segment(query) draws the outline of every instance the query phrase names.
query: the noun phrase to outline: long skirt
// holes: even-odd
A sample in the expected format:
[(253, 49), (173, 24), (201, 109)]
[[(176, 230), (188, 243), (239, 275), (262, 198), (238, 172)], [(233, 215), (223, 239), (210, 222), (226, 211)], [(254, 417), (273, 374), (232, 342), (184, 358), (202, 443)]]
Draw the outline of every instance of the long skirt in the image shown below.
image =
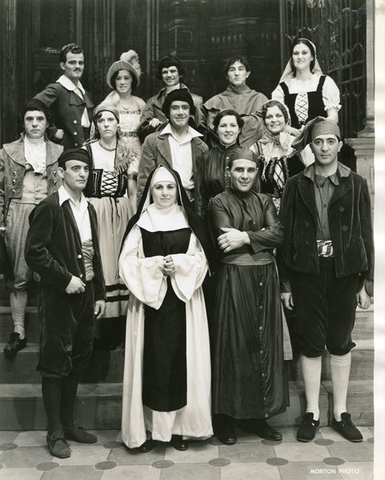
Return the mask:
[(284, 363), (282, 314), (279, 284), (275, 263), (264, 265), (244, 265), (222, 264), (218, 273), (216, 299), (215, 318), (213, 328), (213, 414), (225, 414), (237, 419), (266, 418), (285, 411), (288, 398), (288, 386)]
[[(103, 272), (106, 286), (106, 311), (103, 319), (101, 325), (97, 325), (97, 336), (106, 336), (111, 337), (109, 340), (115, 344), (124, 343), (124, 324), (128, 306), (128, 298), (129, 294), (127, 289), (119, 275), (118, 262), (123, 236), (129, 220), (134, 213), (127, 197), (116, 198), (110, 197), (95, 198), (93, 197), (88, 200), (95, 208), (97, 214), (99, 239)], [(112, 319), (117, 320), (117, 322), (107, 323)], [(122, 322), (118, 319), (124, 319)], [(115, 338), (118, 335), (119, 339)]]

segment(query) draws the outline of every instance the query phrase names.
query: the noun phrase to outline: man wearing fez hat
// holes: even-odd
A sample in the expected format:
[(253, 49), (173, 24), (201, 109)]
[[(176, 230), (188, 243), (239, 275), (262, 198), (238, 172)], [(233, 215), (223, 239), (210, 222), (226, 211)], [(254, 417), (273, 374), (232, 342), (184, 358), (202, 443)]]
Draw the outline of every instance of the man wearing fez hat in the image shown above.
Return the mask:
[(213, 241), (217, 245), (218, 269), (215, 276), (216, 280), (215, 312), (212, 328), (212, 345), (213, 383), (212, 401), (214, 430), (219, 440), (226, 445), (234, 444), (237, 440), (235, 426), (254, 433), (265, 439), (279, 442), (283, 436), (267, 424), (266, 419), (285, 411), (288, 397), (288, 385), (285, 373), (284, 360), (292, 357), (287, 327), (283, 320), (278, 277), (273, 252), (275, 248), (281, 245), (283, 238), (283, 229), (279, 221), (274, 204), (268, 195), (257, 193), (254, 187), (257, 177), (257, 156), (250, 150), (236, 149), (231, 153), (227, 170), (230, 180), (230, 188), (211, 199), (208, 208), (208, 220)]
[(170, 92), (165, 99), (162, 110), (169, 122), (159, 132), (155, 132), (147, 137), (143, 145), (141, 160), (139, 166), (137, 187), (138, 201), (141, 197), (149, 174), (158, 164), (165, 164), (178, 172), (190, 201), (194, 202), (194, 177), (198, 158), (209, 149), (207, 145), (199, 138), (203, 136), (189, 124), (190, 117), (194, 114), (196, 109), (192, 96), (186, 88), (181, 88)]
[(158, 130), (167, 122), (167, 118), (162, 109), (165, 100), (168, 94), (173, 90), (186, 89), (190, 94), (193, 100), (195, 107), (195, 113), (193, 114), (194, 124), (197, 128), (201, 125), (201, 114), (200, 112), (203, 101), (202, 97), (191, 92), (186, 85), (182, 83), (182, 79), (185, 73), (185, 69), (180, 60), (175, 56), (169, 54), (161, 58), (157, 66), (156, 76), (158, 80), (162, 81), (163, 86), (159, 92), (148, 100), (142, 115), (141, 124), (139, 128), (139, 135), (142, 142), (151, 133)]
[(283, 193), (280, 215), (284, 230), (284, 242), (279, 252), (282, 290), (281, 298), (286, 309), (295, 311), (298, 320), (300, 359), (304, 381), (306, 400), (306, 411), (297, 433), (297, 440), (307, 442), (313, 439), (320, 422), (319, 396), (321, 379), (322, 357), (326, 349), (330, 355), (330, 367), (333, 391), (333, 428), (349, 441), (362, 442), (362, 435), (355, 426), (346, 408), (352, 349), (355, 345), (351, 336), (354, 325), (356, 306), (366, 309), (370, 306), (373, 289), (374, 251), (373, 241), (370, 198), (366, 180), (338, 161), (338, 153), (342, 146), (340, 130), (334, 121), (321, 117), (317, 117), (306, 125), (301, 135), (294, 141), (292, 147), (301, 149), (309, 143), (316, 161), (299, 174), (289, 179)]
[(42, 376), (42, 395), (48, 422), (47, 444), (52, 455), (61, 458), (69, 457), (71, 453), (67, 440), (90, 444), (98, 439), (74, 422), (74, 409), (80, 372), (87, 366), (92, 352), (95, 319), (103, 315), (105, 307), (105, 290), (98, 242), (96, 213), (92, 205), (88, 203), (83, 194), (90, 171), (90, 158), (87, 151), (82, 149), (68, 149), (63, 152), (58, 160), (58, 171), (63, 183), (59, 190), (46, 198), (30, 214), (30, 228), (27, 236), (25, 254), (28, 265), (40, 275), (38, 305), (41, 327), (40, 351), (37, 369)]

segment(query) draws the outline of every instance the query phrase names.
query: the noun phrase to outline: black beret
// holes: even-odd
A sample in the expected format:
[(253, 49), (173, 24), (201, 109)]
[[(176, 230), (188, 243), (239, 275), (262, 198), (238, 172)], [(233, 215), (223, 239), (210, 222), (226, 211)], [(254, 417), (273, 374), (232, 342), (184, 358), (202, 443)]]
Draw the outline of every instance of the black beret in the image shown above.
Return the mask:
[(191, 95), (188, 89), (184, 88), (180, 89), (173, 90), (167, 95), (162, 108), (163, 113), (168, 117), (169, 117), (170, 108), (173, 101), (180, 101), (187, 102), (190, 107), (190, 114), (193, 115), (195, 114), (195, 106)]
[(77, 160), (85, 163), (89, 166), (91, 167), (91, 159), (88, 153), (88, 151), (82, 148), (73, 148), (75, 149), (70, 149), (64, 150), (58, 159), (58, 165), (59, 167), (63, 167), (66, 162), (70, 160)]

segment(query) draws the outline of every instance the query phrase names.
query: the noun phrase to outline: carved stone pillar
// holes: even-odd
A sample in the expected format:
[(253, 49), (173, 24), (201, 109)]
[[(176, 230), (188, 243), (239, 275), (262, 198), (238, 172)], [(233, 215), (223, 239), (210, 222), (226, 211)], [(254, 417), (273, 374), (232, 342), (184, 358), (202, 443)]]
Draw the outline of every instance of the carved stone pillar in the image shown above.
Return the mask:
[(357, 138), (347, 138), (346, 141), (354, 150), (357, 160), (357, 172), (367, 179), (371, 195), (372, 207), (374, 203), (374, 140), (374, 67), (374, 0), (367, 0), (366, 5), (366, 9), (367, 21), (366, 26), (367, 52), (366, 56), (367, 86), (365, 128), (359, 132)]

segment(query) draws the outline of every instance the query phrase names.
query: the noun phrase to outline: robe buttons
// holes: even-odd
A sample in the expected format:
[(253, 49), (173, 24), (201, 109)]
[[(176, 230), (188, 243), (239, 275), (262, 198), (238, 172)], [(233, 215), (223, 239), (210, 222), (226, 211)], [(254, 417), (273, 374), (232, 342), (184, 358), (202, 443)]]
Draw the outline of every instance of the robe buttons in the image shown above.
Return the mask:
[(82, 257), (82, 255), (80, 254), (78, 254), (78, 258), (81, 259)]

